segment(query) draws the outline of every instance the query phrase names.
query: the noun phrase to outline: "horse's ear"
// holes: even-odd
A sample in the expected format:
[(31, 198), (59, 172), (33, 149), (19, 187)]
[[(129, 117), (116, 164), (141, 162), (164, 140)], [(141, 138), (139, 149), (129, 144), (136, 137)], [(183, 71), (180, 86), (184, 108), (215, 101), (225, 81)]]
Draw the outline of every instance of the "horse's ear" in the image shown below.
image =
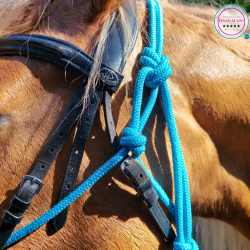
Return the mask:
[(100, 16), (104, 17), (105, 16), (111, 13), (121, 5), (125, 0), (84, 0), (85, 4), (86, 8), (87, 6), (88, 15), (86, 15), (85, 20), (85, 22), (89, 24), (93, 22)]

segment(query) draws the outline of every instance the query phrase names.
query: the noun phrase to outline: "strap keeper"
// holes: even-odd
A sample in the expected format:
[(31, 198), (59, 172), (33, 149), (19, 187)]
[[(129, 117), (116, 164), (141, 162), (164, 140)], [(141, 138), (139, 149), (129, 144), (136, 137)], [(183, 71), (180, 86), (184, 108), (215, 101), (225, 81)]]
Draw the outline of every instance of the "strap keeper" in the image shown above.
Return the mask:
[(157, 201), (159, 197), (156, 191), (154, 189), (153, 192), (148, 196), (143, 199), (144, 202), (149, 208), (156, 204)]
[(30, 202), (26, 202), (22, 200), (18, 197), (15, 195), (12, 200), (11, 203), (12, 206), (19, 210), (23, 211), (23, 212), (28, 208), (32, 201), (32, 199)]
[(7, 210), (6, 210), (2, 217), (2, 219), (6, 222), (10, 224), (16, 225), (19, 224), (22, 219), (24, 215), (24, 213), (21, 213), (21, 216), (16, 216), (12, 214), (12, 213)]
[(26, 180), (30, 180), (30, 184), (33, 185), (35, 182), (38, 186), (38, 190), (37, 188), (36, 193), (37, 195), (40, 191), (43, 185), (43, 182), (37, 178), (33, 176), (30, 175), (26, 175), (23, 179), (21, 183), (21, 187), (23, 186)]
[(147, 183), (139, 187), (138, 187), (134, 185), (135, 188), (138, 193), (139, 196), (144, 198), (145, 197), (145, 193), (148, 191), (150, 191), (153, 187), (151, 180), (150, 179)]

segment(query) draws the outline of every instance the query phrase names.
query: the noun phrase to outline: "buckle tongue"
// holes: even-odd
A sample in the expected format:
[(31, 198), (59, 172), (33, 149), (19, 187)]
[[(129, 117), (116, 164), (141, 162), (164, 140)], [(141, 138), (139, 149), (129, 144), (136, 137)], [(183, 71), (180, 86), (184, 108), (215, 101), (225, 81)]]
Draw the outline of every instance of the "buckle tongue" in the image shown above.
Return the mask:
[(30, 175), (26, 175), (23, 179), (21, 183), (21, 187), (25, 182), (26, 180), (30, 180), (31, 181), (31, 185), (33, 185), (35, 182), (38, 186), (38, 188), (36, 192), (37, 195), (40, 191), (43, 185), (43, 182), (39, 179), (35, 177)]

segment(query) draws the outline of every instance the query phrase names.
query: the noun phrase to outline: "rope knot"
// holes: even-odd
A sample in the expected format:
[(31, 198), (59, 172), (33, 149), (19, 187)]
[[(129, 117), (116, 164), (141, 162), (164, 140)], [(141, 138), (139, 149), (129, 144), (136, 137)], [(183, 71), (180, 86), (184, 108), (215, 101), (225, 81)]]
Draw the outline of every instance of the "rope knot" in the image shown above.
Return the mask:
[(151, 68), (146, 77), (145, 85), (150, 88), (155, 88), (164, 83), (171, 74), (172, 73), (172, 69), (170, 65), (168, 64), (169, 62), (169, 58), (164, 55), (159, 56), (153, 49), (149, 47), (145, 47), (143, 51), (141, 56), (140, 61), (145, 67), (147, 67)]
[(146, 147), (145, 146), (147, 139), (144, 135), (139, 134), (137, 131), (132, 128), (128, 127), (127, 127), (123, 130), (122, 135), (123, 137), (121, 138), (120, 143), (121, 146), (125, 146), (129, 148), (129, 150), (136, 156), (138, 156), (145, 152)]
[(173, 247), (174, 245), (174, 250), (199, 250), (199, 248), (196, 242), (192, 239), (191, 239), (190, 243), (184, 243), (174, 242)]

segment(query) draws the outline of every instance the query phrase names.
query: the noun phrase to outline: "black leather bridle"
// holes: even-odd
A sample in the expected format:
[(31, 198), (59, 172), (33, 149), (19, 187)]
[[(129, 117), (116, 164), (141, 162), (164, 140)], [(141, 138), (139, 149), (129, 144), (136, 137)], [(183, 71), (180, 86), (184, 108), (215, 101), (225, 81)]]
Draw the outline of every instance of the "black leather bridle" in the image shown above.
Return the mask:
[[(23, 34), (15, 35), (0, 39), (0, 56), (27, 56), (44, 60), (54, 63), (73, 71), (83, 76), (83, 80), (68, 109), (61, 123), (56, 130), (30, 174), (25, 176), (21, 183), (19, 191), (15, 195), (3, 216), (3, 221), (0, 226), (0, 249), (2, 249), (16, 226), (22, 219), (26, 210), (31, 203), (34, 196), (39, 193), (43, 185), (43, 180), (67, 139), (77, 125), (77, 129), (66, 170), (61, 190), (59, 201), (66, 197), (74, 189), (85, 148), (97, 109), (101, 101), (103, 101), (105, 118), (109, 139), (114, 152), (118, 152), (119, 142), (114, 123), (111, 108), (111, 102), (112, 94), (116, 92), (120, 85), (123, 79), (122, 72), (128, 57), (132, 51), (137, 37), (139, 27), (137, 16), (135, 16), (134, 8), (129, 3), (124, 3), (124, 7), (130, 18), (130, 28), (133, 40), (127, 41), (121, 22), (121, 16), (119, 12), (114, 13), (111, 18), (107, 41), (102, 60), (100, 71), (100, 80), (95, 90), (94, 95), (90, 90), (88, 94), (90, 98), (88, 105), (83, 109), (82, 99), (88, 79), (94, 60), (90, 55), (76, 46), (67, 42), (47, 36)], [(61, 229), (65, 224), (69, 207), (49, 222), (51, 230), (55, 232)]]

